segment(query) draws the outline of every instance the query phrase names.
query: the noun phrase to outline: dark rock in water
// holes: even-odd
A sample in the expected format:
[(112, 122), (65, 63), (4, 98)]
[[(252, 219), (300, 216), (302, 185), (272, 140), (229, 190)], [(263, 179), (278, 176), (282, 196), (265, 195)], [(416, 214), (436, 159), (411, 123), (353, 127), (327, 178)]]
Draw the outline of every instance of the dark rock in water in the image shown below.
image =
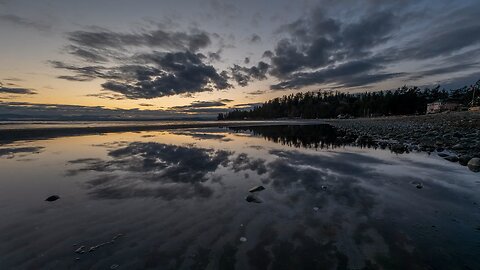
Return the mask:
[(462, 155), (460, 156), (459, 157), (459, 164), (461, 164), (463, 166), (467, 166), (468, 163), (472, 157), (468, 155)]
[(437, 155), (440, 157), (444, 158), (450, 156), (448, 154), (444, 153), (438, 153)]
[(475, 172), (480, 172), (480, 158), (472, 158), (467, 164), (468, 168), (472, 171)]
[(446, 160), (452, 162), (457, 162), (459, 160), (457, 156), (448, 156), (444, 158)]
[(327, 190), (327, 186), (322, 185), (321, 188), (323, 190)]
[(251, 192), (256, 192), (261, 191), (266, 189), (262, 186), (256, 186), (252, 188), (248, 191)]
[(53, 195), (44, 200), (47, 201), (52, 202), (57, 200), (61, 198), (57, 195)]
[(252, 194), (251, 194), (247, 196), (246, 195), (245, 200), (248, 202), (259, 203), (263, 202), (260, 199)]
[(83, 246), (79, 247), (79, 248), (75, 250), (75, 253), (81, 254), (85, 253), (85, 246)]
[(422, 183), (418, 183), (416, 186), (417, 189), (422, 189), (423, 188), (423, 184)]

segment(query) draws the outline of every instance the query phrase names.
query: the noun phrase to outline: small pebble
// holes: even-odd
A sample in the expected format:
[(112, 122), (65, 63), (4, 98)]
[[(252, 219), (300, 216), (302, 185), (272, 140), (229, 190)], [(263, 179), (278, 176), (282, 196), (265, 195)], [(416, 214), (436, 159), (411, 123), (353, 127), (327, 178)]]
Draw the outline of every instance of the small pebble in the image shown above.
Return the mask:
[(52, 195), (45, 199), (45, 201), (52, 202), (57, 200), (61, 198), (57, 195)]

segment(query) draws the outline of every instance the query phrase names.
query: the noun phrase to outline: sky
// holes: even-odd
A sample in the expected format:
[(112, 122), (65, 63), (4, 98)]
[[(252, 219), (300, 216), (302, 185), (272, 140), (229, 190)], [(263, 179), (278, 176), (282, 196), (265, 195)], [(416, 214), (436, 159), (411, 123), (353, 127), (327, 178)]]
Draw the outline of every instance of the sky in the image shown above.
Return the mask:
[(404, 85), (458, 87), (472, 84), (480, 78), (480, 0), (332, 0), (302, 1), (280, 0), (273, 1), (169, 0), (158, 1), (92, 0), (0, 0), (0, 115), (4, 118), (21, 116), (68, 117), (168, 118), (189, 117), (208, 117), (235, 108), (249, 108), (272, 98), (292, 93), (321, 90), (357, 92), (395, 89)]

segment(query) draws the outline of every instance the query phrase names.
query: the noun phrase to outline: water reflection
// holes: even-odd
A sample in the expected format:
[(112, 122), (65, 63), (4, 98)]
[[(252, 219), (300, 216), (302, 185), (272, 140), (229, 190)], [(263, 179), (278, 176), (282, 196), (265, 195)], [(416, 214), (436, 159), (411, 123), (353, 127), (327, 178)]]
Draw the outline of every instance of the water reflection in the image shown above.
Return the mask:
[(383, 141), (376, 141), (371, 137), (366, 135), (360, 136), (350, 133), (345, 130), (337, 129), (330, 125), (324, 124), (318, 125), (272, 125), (254, 126), (228, 127), (234, 132), (251, 134), (262, 137), (269, 141), (293, 147), (297, 147), (320, 149), (332, 149), (349, 145), (354, 145), (360, 147), (389, 149), (393, 152), (401, 154), (413, 150), (406, 146), (393, 141), (381, 140)]
[(13, 158), (17, 156), (24, 157), (28, 156), (32, 154), (37, 154), (41, 152), (43, 148), (44, 147), (29, 146), (31, 147), (4, 147), (0, 148), (0, 158), (9, 158), (9, 159)]
[[(41, 144), (40, 159), (28, 162), (29, 172), (13, 160), (0, 164), (0, 170), (9, 176), (4, 182), (9, 191), (0, 190), (0, 213), (5, 218), (0, 223), (0, 230), (9, 233), (0, 235), (0, 269), (107, 269), (115, 263), (123, 269), (479, 269), (480, 243), (478, 239), (480, 188), (477, 175), (438, 158), (427, 157), (423, 154), (397, 155), (384, 151), (344, 146), (349, 136), (328, 126), (279, 126), (231, 129), (194, 129), (98, 136), (55, 139)], [(114, 243), (80, 255), (73, 252), (80, 244), (89, 247), (103, 242), (120, 232), (126, 235)], [(252, 204), (245, 201), (249, 188), (261, 184), (267, 188), (257, 193), (264, 203)], [(57, 192), (62, 198), (51, 204), (42, 204), (46, 192)], [(18, 191), (23, 182), (31, 191), (30, 196), (13, 196), (12, 190)], [(415, 188), (418, 181), (424, 185), (422, 189)], [(16, 146), (27, 148), (33, 145)]]
[(212, 194), (212, 190), (201, 183), (208, 181), (207, 174), (214, 172), (221, 165), (225, 165), (231, 153), (227, 151), (171, 145), (149, 142), (132, 142), (128, 146), (109, 151), (108, 156), (112, 159), (106, 160), (92, 158), (72, 160), (69, 164), (80, 164), (79, 168), (69, 170), (67, 175), (74, 175), (86, 171), (93, 171), (105, 173), (87, 182), (91, 194), (99, 198), (121, 199), (131, 197), (161, 197), (165, 199), (184, 198), (191, 198), (195, 196), (208, 197)]

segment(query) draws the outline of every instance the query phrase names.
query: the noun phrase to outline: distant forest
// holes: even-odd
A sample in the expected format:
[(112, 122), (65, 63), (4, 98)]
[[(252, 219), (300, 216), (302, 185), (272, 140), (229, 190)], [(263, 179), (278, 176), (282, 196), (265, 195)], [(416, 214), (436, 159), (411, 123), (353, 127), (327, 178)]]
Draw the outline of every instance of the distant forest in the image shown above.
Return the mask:
[(324, 118), (333, 118), (339, 115), (347, 115), (355, 117), (368, 117), (394, 115), (401, 115), (424, 114), (426, 111), (427, 104), (439, 100), (452, 100), (467, 106), (472, 102), (475, 91), (477, 98), (480, 94), (480, 80), (473, 85), (457, 89), (449, 90), (442, 89), (438, 86), (432, 89), (426, 88), (422, 90), (417, 87), (403, 87), (393, 91), (385, 91), (358, 93), (347, 93), (328, 91), (311, 92), (292, 94), (270, 100), (261, 105), (249, 110), (241, 110), (237, 109), (224, 113), (218, 114), (218, 120), (259, 119), (292, 118), (303, 118), (307, 119)]

